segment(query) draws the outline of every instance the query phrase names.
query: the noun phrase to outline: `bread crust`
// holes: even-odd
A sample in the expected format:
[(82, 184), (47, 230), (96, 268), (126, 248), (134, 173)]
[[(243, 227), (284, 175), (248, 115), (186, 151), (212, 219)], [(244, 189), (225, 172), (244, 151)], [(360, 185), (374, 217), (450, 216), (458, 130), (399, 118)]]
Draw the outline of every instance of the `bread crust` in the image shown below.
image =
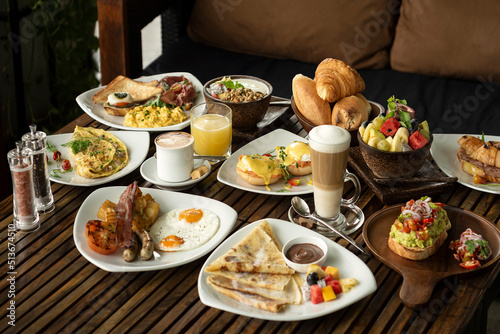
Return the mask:
[[(264, 178), (261, 177), (242, 170), (237, 166), (236, 170), (238, 175), (249, 184), (263, 186), (261, 185), (266, 185)], [(276, 183), (281, 177), (281, 175), (272, 175), (268, 184), (268, 185)]]
[(107, 106), (103, 106), (103, 107), (108, 114), (115, 116), (124, 116), (126, 115), (128, 111), (132, 110), (135, 107), (125, 108), (116, 108)]
[(426, 259), (433, 255), (439, 248), (444, 242), (447, 238), (448, 234), (445, 228), (436, 239), (432, 245), (424, 248), (414, 247), (408, 247), (404, 246), (399, 243), (392, 237), (388, 237), (388, 245), (391, 250), (398, 255), (407, 259), (417, 261)]
[(316, 89), (316, 83), (312, 79), (298, 73), (292, 80), (292, 89), (295, 102), (299, 110), (303, 116), (315, 125), (331, 124), (331, 111), (329, 103), (318, 96)]
[(298, 167), (294, 164), (287, 166), (287, 169), (290, 174), (296, 176), (303, 176), (312, 173), (312, 165), (310, 164), (300, 167)]
[(367, 121), (371, 112), (371, 107), (368, 101), (360, 94), (355, 94), (343, 98), (336, 102), (332, 110), (332, 124), (343, 128), (347, 130), (355, 130), (359, 128), (363, 122)]
[(331, 102), (337, 101), (347, 96), (363, 92), (365, 88), (364, 81), (356, 70), (341, 60), (330, 58), (325, 58), (318, 66), (315, 73), (316, 88), (318, 96), (322, 99)]

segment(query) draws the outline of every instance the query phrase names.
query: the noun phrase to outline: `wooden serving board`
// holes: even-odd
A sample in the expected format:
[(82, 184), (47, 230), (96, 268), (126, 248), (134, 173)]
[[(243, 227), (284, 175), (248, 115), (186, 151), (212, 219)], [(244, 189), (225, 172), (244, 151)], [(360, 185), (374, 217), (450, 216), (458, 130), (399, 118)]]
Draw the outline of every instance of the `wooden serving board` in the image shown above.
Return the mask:
[[(373, 191), (378, 198), (385, 204), (391, 204), (403, 202), (413, 198), (415, 199), (424, 196), (431, 196), (452, 191), (455, 183), (429, 161), (426, 161), (422, 168), (412, 177), (416, 181), (402, 183), (398, 182), (382, 184), (375, 181), (376, 177), (366, 164), (363, 158), (359, 147), (351, 147), (349, 151), (348, 163)], [(427, 182), (421, 182), (427, 178), (433, 178), (434, 181)], [(442, 179), (443, 182), (435, 181), (437, 179)]]
[[(491, 223), (485, 218), (465, 209), (449, 206), (444, 206), (452, 225), (447, 238), (435, 254), (425, 260), (417, 261), (408, 260), (392, 252), (388, 245), (390, 228), (401, 212), (401, 205), (395, 205), (376, 212), (365, 223), (363, 229), (363, 237), (369, 250), (373, 253), (376, 258), (403, 276), (403, 282), (400, 292), (400, 300), (409, 308), (416, 309), (429, 301), (435, 286), (441, 280), (447, 277), (459, 275), (466, 275), (474, 273), (480, 274), (481, 270), (491, 265), (500, 258), (500, 232), (496, 226)], [(482, 235), (485, 240), (489, 242), (492, 252), (491, 257), (482, 263), (480, 268), (471, 270), (463, 269), (453, 256), (453, 252), (447, 248), (451, 241), (459, 239), (460, 234), (470, 228), (475, 232)]]

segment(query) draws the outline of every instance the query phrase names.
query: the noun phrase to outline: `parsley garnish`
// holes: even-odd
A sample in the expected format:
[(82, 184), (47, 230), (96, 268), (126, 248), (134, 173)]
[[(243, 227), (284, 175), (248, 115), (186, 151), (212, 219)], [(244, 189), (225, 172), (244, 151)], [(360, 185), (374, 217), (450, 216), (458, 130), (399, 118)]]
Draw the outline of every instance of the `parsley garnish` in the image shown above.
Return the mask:
[(46, 147), (49, 152), (54, 152), (58, 149), (49, 141), (47, 141)]
[(76, 139), (62, 145), (62, 146), (66, 147), (70, 147), (71, 150), (73, 154), (77, 154), (78, 153), (84, 151), (90, 146), (91, 142), (90, 140), (86, 139)]

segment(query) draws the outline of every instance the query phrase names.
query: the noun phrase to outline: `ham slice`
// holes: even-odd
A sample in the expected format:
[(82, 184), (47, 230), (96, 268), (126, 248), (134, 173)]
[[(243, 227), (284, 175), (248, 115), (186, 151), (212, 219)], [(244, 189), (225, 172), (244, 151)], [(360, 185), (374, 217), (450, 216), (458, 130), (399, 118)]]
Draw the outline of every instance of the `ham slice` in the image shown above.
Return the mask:
[(166, 76), (159, 82), (158, 86), (164, 88), (164, 83), (171, 87), (177, 83), (181, 84), (181, 90), (175, 93), (171, 88), (167, 90), (164, 90), (160, 98), (162, 102), (179, 107), (185, 106), (191, 104), (196, 96), (196, 92), (194, 87), (192, 83), (187, 79), (183, 76), (173, 76), (175, 77)]
[(116, 214), (117, 218), (116, 233), (116, 237), (118, 245), (122, 248), (126, 249), (131, 247), (133, 234), (132, 229), (134, 210), (134, 198), (138, 185), (137, 180), (130, 185), (126, 189), (121, 195), (118, 203), (116, 206)]

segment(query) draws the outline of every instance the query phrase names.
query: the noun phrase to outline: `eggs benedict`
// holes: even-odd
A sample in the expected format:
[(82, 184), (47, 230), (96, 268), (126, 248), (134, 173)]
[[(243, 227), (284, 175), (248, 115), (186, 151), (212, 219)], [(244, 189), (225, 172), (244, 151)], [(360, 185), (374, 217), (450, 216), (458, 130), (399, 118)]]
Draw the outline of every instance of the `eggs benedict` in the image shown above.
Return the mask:
[(282, 177), (283, 173), (279, 163), (273, 158), (269, 156), (263, 156), (256, 154), (252, 155), (240, 155), (236, 168), (237, 174), (248, 183), (254, 185), (265, 185), (267, 186), (275, 183)]
[(296, 176), (301, 176), (310, 174), (312, 171), (310, 156), (310, 148), (308, 144), (300, 141), (296, 141), (285, 147), (277, 147), (278, 157), (278, 161), (282, 163), (290, 174)]

